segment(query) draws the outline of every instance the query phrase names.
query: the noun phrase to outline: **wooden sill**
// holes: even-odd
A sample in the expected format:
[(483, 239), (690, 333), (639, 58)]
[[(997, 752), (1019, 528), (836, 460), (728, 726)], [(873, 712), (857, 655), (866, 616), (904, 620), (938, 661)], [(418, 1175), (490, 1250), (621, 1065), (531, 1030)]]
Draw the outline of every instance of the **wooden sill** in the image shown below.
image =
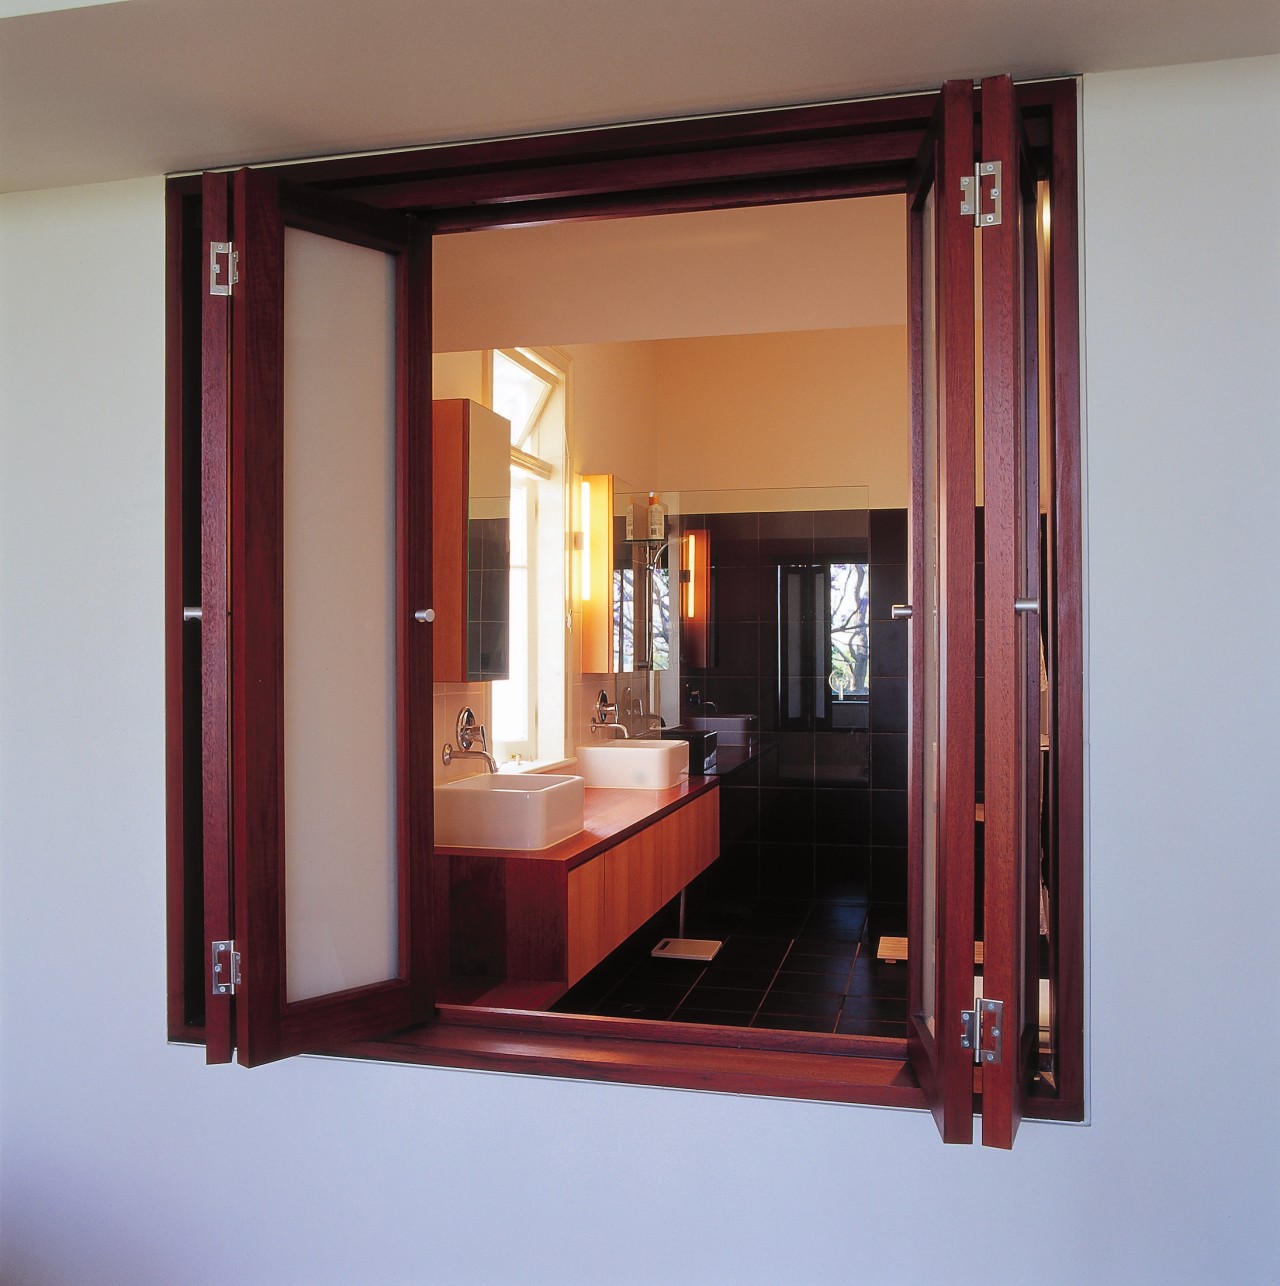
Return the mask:
[[(434, 1023), (317, 1052), (327, 1055), (378, 1061), (728, 1093), (928, 1110), (928, 1106), (907, 1060), (905, 1040), (648, 1022), (638, 1020), (476, 1009), (445, 1005)], [(1071, 1123), (1084, 1121), (1084, 1103), (1051, 1097), (1044, 1092), (1029, 1095), (1023, 1117)], [(203, 1028), (189, 1027), (169, 1032), (170, 1043), (203, 1044)], [(981, 1094), (976, 1093), (973, 1111), (981, 1113)]]
[(371, 1041), (353, 1042), (327, 1051), (336, 1055), (385, 1061), (765, 1096), (923, 1109), (928, 1105), (907, 1061), (905, 1040), (663, 1023), (443, 1006), (436, 1022)]

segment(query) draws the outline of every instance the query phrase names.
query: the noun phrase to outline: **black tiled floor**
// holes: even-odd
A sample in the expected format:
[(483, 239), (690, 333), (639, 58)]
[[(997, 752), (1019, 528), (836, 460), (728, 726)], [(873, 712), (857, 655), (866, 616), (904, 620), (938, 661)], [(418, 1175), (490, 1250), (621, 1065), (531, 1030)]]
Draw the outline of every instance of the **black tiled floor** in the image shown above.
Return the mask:
[(710, 964), (652, 958), (644, 947), (648, 939), (641, 933), (583, 979), (554, 1006), (557, 1011), (796, 1031), (901, 1037), (906, 1035), (906, 967), (880, 964), (874, 957), (875, 934), (885, 932), (880, 915), (869, 920), (866, 899), (822, 900), (790, 897), (705, 903), (689, 913), (684, 936), (720, 938), (724, 946)]
[(762, 992), (754, 990), (734, 989), (716, 986), (712, 983), (698, 983), (688, 994), (684, 1001), (691, 1009), (754, 1013), (760, 1004)]
[(844, 996), (852, 967), (852, 963), (818, 971), (803, 971), (787, 969), (779, 971), (772, 984), (772, 990), (812, 994), (837, 992)]
[(824, 1019), (833, 1025), (839, 1017), (844, 996), (834, 993), (807, 994), (782, 991), (775, 986), (765, 996), (758, 1009), (757, 1018), (762, 1019), (774, 1015), (809, 1016)]
[(722, 965), (718, 959), (706, 968), (702, 978), (706, 985), (733, 989), (754, 991), (758, 995), (762, 995), (772, 984), (777, 971), (773, 969), (738, 968)]

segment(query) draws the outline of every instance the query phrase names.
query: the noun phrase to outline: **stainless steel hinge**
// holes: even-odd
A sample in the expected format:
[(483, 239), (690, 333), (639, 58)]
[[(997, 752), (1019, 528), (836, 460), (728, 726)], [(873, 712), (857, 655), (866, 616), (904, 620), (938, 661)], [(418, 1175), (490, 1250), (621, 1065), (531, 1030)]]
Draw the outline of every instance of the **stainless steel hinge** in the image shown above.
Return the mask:
[(976, 1002), (976, 1009), (961, 1011), (961, 1044), (963, 1049), (972, 1050), (974, 1054), (974, 1061), (984, 1066), (996, 1066), (1002, 1064), (1003, 1032), (1003, 1002), (982, 998)]
[[(234, 285), (239, 281), (238, 264), (239, 253), (230, 242), (210, 242), (210, 261), (209, 294), (217, 296), (230, 296)], [(221, 267), (219, 256), (226, 256), (227, 277), (222, 282), (218, 280)]]
[(217, 996), (234, 995), (241, 980), (241, 953), (235, 949), (235, 940), (213, 941), (211, 945), (212, 965), (212, 995)]
[[(962, 217), (972, 217), (976, 226), (983, 227), (1000, 225), (1002, 221), (1002, 162), (978, 162), (972, 176), (961, 176), (961, 200), (960, 213)], [(983, 203), (984, 180), (987, 180), (986, 193), (986, 210), (982, 209)]]

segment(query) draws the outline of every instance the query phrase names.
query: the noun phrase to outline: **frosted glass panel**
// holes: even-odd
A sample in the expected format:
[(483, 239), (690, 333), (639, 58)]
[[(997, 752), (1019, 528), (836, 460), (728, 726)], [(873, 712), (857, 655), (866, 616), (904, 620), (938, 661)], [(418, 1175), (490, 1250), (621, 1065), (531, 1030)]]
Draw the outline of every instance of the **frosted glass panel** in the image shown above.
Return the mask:
[(923, 583), (918, 626), (924, 630), (923, 745), (917, 752), (923, 755), (923, 856), (922, 889), (923, 917), (922, 1016), (936, 1036), (938, 752), (939, 732), (939, 467), (937, 332), (935, 199), (931, 188), (922, 211), (923, 415)]
[(286, 228), (284, 338), (284, 789), (287, 1000), (292, 1002), (393, 978), (398, 972), (396, 873), (395, 498), (394, 263), (385, 253)]

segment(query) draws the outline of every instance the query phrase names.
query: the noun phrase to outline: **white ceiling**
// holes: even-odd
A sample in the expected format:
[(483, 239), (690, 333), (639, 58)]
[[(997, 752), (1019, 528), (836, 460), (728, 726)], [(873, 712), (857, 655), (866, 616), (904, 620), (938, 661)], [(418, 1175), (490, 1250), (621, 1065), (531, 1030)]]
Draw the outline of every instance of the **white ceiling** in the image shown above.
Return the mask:
[(20, 190), (224, 165), (851, 97), (936, 85), (946, 78), (1009, 71), (1019, 78), (1157, 65), (1280, 52), (1280, 10), (1272, 0), (815, 0), (313, 0), (138, 0), (36, 13), (52, 0), (6, 1), (0, 21), (0, 190)]
[(905, 198), (877, 197), (506, 228), (433, 239), (433, 343), (437, 352), (531, 345), (561, 345), (859, 327), (906, 327), (906, 275)]

